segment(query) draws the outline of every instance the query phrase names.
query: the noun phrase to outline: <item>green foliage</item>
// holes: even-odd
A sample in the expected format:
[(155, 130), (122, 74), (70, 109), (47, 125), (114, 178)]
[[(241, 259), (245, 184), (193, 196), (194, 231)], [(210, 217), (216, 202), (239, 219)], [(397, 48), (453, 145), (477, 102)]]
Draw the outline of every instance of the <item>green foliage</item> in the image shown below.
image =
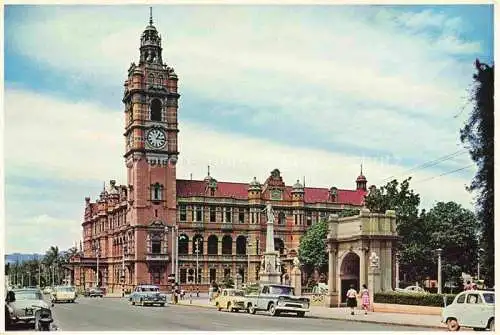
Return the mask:
[(446, 297), (447, 304), (450, 304), (452, 302), (456, 295), (452, 294), (431, 294), (413, 293), (391, 292), (380, 292), (374, 294), (374, 302), (378, 303), (397, 304), (406, 305), (431, 306), (438, 307), (444, 307), (444, 302), (443, 297)]
[(301, 238), (299, 248), (299, 259), (301, 263), (309, 267), (319, 269), (327, 265), (328, 259), (326, 248), (326, 241), (329, 226), (327, 220), (320, 220), (320, 221), (311, 226)]
[(460, 130), (461, 140), (466, 146), (469, 151), (472, 160), (477, 164), (478, 170), (468, 190), (477, 194), (476, 203), (477, 215), (481, 223), (482, 241), (482, 247), (486, 250), (486, 255), (484, 267), (486, 274), (486, 282), (491, 286), (494, 282), (494, 66), (481, 63), (476, 59), (476, 72), (473, 77), (475, 85), (472, 91), (472, 95), (471, 99), (474, 103), (474, 107), (469, 119), (464, 128)]
[(396, 216), (397, 230), (401, 239), (399, 248), (400, 252), (400, 272), (407, 274), (407, 281), (419, 281), (428, 277), (437, 278), (437, 256), (435, 250), (439, 248), (443, 249), (442, 254), (442, 260), (443, 281), (453, 281), (464, 272), (473, 272), (478, 248), (474, 232), (478, 229), (478, 224), (472, 212), (453, 202), (438, 202), (428, 213), (424, 210), (418, 215), (418, 207), (420, 203), (420, 198), (410, 187), (410, 177), (399, 184), (395, 179), (367, 196), (365, 202), (368, 208), (373, 212), (384, 213), (389, 209), (396, 209)]

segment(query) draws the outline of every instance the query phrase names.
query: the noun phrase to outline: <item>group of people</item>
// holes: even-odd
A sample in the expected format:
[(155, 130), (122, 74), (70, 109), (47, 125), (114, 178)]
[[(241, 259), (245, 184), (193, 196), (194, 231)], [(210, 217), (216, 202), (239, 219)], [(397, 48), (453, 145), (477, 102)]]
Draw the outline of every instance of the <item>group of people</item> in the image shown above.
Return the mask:
[(350, 288), (347, 292), (346, 297), (347, 295), (347, 305), (351, 310), (351, 315), (355, 315), (354, 310), (356, 306), (357, 308), (357, 300), (358, 296), (362, 297), (361, 298), (361, 306), (364, 311), (365, 315), (367, 315), (367, 313), (370, 307), (370, 297), (369, 292), (366, 285), (364, 284), (362, 285), (362, 289), (360, 290), (359, 296), (354, 285), (352, 284), (351, 283)]
[(212, 282), (209, 288), (209, 301), (212, 302), (221, 292), (221, 288), (214, 282)]
[[(186, 292), (184, 289), (181, 289), (179, 284), (177, 283), (173, 283), (171, 293), (172, 291), (171, 297), (172, 295), (172, 303), (177, 304), (179, 300), (183, 300), (185, 298)], [(195, 294), (196, 292), (196, 296), (199, 297), (200, 291), (198, 286), (194, 291), (192, 287), (190, 287), (188, 293), (190, 298), (192, 298), (194, 292)]]

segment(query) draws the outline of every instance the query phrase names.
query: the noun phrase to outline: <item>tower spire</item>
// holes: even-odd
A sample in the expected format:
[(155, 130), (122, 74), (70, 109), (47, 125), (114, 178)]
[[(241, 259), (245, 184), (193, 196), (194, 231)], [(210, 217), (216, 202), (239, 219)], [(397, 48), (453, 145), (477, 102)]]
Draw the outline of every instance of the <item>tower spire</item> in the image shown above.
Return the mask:
[(361, 167), (360, 171), (360, 175), (363, 175), (363, 164), (361, 163), (360, 167)]
[(152, 11), (152, 7), (150, 7), (150, 13), (149, 24), (152, 25), (153, 25)]
[(208, 170), (208, 176), (210, 176), (210, 165), (207, 166)]

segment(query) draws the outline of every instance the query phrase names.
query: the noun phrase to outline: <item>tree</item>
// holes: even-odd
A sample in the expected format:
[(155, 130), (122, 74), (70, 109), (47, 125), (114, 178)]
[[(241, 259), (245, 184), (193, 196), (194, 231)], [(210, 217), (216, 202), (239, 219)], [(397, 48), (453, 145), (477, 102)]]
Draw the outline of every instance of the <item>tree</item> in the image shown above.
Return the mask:
[(424, 243), (428, 238), (427, 232), (424, 228), (424, 222), (419, 219), (418, 208), (420, 204), (420, 196), (413, 191), (410, 187), (411, 176), (400, 183), (396, 180), (392, 180), (379, 189), (369, 193), (365, 200), (365, 205), (371, 212), (380, 213), (385, 213), (386, 210), (396, 210), (396, 219), (397, 231), (401, 239), (398, 249), (400, 250), (400, 270), (409, 276), (408, 281), (418, 280), (427, 273), (428, 269), (427, 257), (423, 251), (425, 247)]
[(443, 282), (450, 280), (456, 282), (463, 272), (470, 273), (474, 273), (478, 249), (479, 248), (475, 234), (479, 226), (479, 223), (473, 212), (464, 208), (460, 205), (454, 202), (438, 202), (429, 212), (422, 215), (422, 221), (425, 222), (425, 228), (430, 233), (426, 242), (426, 251), (433, 255), (429, 262), (431, 266), (429, 273), (432, 278), (437, 278), (437, 258), (432, 252), (440, 247), (442, 250), (442, 264)]
[(299, 260), (306, 268), (306, 272), (310, 273), (311, 271), (316, 270), (322, 272), (328, 264), (328, 257), (326, 249), (326, 240), (328, 233), (329, 223), (325, 220), (320, 220), (320, 221), (311, 226), (300, 239), (299, 252)]
[(494, 66), (481, 63), (476, 59), (475, 65), (477, 72), (473, 76), (475, 85), (472, 91), (472, 95), (471, 99), (474, 103), (474, 107), (468, 121), (460, 131), (461, 140), (466, 146), (472, 159), (479, 168), (468, 189), (471, 192), (477, 192), (478, 196), (476, 200), (476, 205), (477, 215), (481, 223), (482, 241), (482, 245), (486, 252), (485, 265), (485, 282), (492, 286), (494, 282)]

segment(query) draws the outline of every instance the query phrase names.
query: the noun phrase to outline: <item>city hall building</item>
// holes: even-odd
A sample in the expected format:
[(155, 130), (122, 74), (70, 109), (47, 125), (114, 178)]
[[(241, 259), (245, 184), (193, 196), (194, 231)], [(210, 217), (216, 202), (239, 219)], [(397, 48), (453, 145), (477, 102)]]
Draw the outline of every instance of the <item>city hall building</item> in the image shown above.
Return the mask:
[(72, 281), (75, 286), (85, 288), (95, 286), (97, 282), (109, 292), (118, 292), (142, 283), (156, 284), (165, 290), (174, 276), (180, 284), (199, 283), (204, 287), (213, 281), (220, 282), (227, 276), (233, 277), (239, 273), (244, 281), (254, 282), (258, 280), (261, 256), (265, 250), (266, 215), (263, 211), (267, 204), (271, 204), (275, 212), (275, 248), (281, 254), (284, 281), (290, 271), (293, 257), (297, 256), (300, 238), (310, 226), (329, 215), (347, 209), (361, 209), (367, 190), (367, 181), (361, 172), (350, 190), (337, 189), (333, 184), (323, 188), (305, 187), (291, 175), (288, 186), (277, 168), (267, 176), (248, 176), (249, 183), (220, 181), (208, 172), (204, 180), (184, 180), (176, 178), (176, 165), (179, 155), (178, 131), (183, 126), (178, 124), (178, 77), (173, 68), (163, 62), (161, 39), (151, 19), (140, 37), (140, 56), (138, 64), (132, 63), (128, 70), (128, 77), (124, 84), (124, 133), (125, 147), (124, 155), (127, 172), (127, 185), (118, 185), (113, 179), (107, 183), (95, 203), (89, 197), (85, 198), (85, 211), (82, 225), (83, 233), (80, 253), (73, 258), (70, 266)]

